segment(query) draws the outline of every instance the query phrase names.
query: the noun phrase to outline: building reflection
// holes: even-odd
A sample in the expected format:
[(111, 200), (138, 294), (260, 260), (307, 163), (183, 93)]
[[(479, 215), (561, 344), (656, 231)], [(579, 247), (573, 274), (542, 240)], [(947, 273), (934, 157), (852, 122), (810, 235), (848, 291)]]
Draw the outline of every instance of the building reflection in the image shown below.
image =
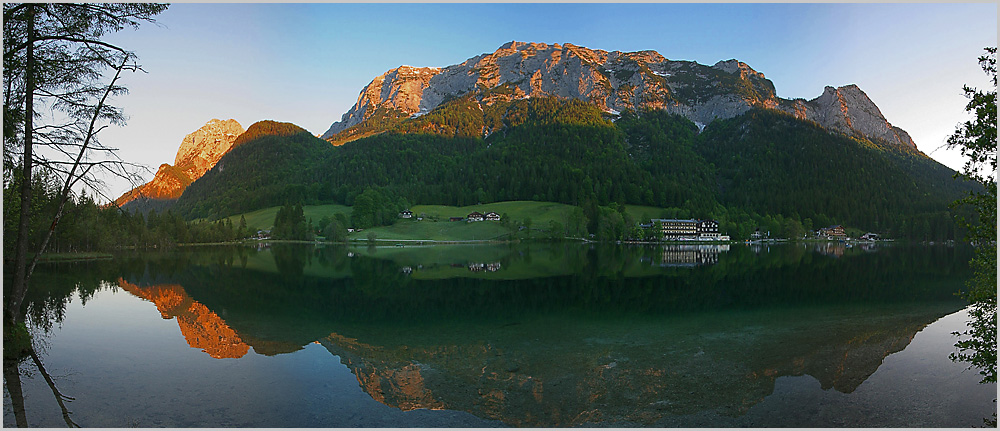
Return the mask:
[(827, 241), (829, 242), (807, 243), (802, 243), (802, 247), (823, 255), (838, 258), (843, 256), (850, 250), (855, 250), (869, 253), (877, 251), (889, 245), (885, 243), (869, 242), (853, 242)]
[(849, 247), (847, 244), (839, 242), (826, 242), (822, 243), (814, 244), (813, 250), (820, 254), (837, 258), (842, 257)]
[(724, 252), (728, 252), (730, 247), (728, 244), (713, 245), (664, 245), (662, 248), (662, 256), (659, 265), (665, 267), (692, 267), (702, 265), (713, 265), (718, 262), (719, 254)]

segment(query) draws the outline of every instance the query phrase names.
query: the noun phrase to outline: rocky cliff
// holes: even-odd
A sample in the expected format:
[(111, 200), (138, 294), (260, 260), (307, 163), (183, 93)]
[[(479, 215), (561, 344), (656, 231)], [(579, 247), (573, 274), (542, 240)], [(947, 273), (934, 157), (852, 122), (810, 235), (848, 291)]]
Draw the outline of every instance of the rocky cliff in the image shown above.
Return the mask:
[(235, 119), (223, 120), (213, 119), (197, 130), (187, 135), (182, 141), (175, 158), (174, 165), (166, 164), (161, 165), (153, 179), (149, 182), (131, 190), (115, 200), (115, 205), (121, 206), (140, 198), (147, 198), (160, 200), (175, 199), (181, 195), (186, 187), (213, 167), (232, 147), (237, 138), (245, 132), (243, 128)]
[(175, 158), (174, 165), (184, 170), (193, 181), (200, 177), (207, 171), (213, 167), (218, 160), (230, 150), (236, 138), (244, 132), (243, 127), (234, 119), (224, 120), (213, 119), (196, 131), (186, 136), (182, 142)]
[(838, 88), (827, 86), (822, 95), (809, 101), (798, 99), (791, 101), (782, 100), (781, 109), (799, 118), (814, 121), (825, 128), (851, 135), (858, 135), (871, 139), (879, 139), (892, 143), (896, 143), (907, 148), (916, 149), (916, 145), (906, 131), (892, 125), (887, 121), (878, 108), (858, 86), (854, 84)]
[(735, 117), (754, 107), (778, 109), (817, 123), (829, 130), (886, 141), (915, 149), (912, 141), (904, 131), (889, 124), (872, 101), (855, 85), (834, 89), (830, 87), (819, 97), (810, 101), (780, 99), (775, 94), (774, 85), (763, 74), (736, 60), (721, 61), (712, 66), (686, 61), (671, 61), (654, 51), (627, 52), (595, 50), (570, 44), (508, 42), (492, 53), (483, 54), (446, 68), (400, 66), (376, 78), (362, 90), (355, 105), (327, 130), (320, 138), (334, 141), (337, 134), (364, 123), (379, 112), (412, 117), (420, 116), (457, 97), (473, 93), (481, 105), (488, 105), (498, 100), (510, 100), (534, 97), (555, 97), (585, 100), (614, 115), (625, 109), (662, 109), (685, 117), (702, 127), (715, 120)]
[(175, 199), (181, 195), (183, 191), (192, 181), (190, 177), (182, 171), (168, 164), (162, 164), (159, 168), (153, 179), (149, 182), (131, 190), (115, 200), (115, 205), (120, 206), (124, 205), (137, 199), (144, 198), (162, 200)]

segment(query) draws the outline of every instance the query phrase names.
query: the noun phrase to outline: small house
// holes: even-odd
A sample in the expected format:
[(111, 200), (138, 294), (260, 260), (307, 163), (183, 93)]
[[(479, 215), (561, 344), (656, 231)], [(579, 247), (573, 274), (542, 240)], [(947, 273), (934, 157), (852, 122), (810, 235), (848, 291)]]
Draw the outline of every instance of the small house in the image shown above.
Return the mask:
[(485, 217), (482, 213), (477, 212), (473, 212), (469, 214), (468, 214), (467, 218), (469, 222), (475, 222), (482, 221), (486, 218)]
[(500, 221), (501, 217), (500, 215), (495, 212), (490, 212), (486, 214), (485, 215), (485, 220), (490, 221)]
[(413, 213), (410, 210), (406, 209), (408, 210), (403, 210), (403, 211), (399, 213), (399, 217), (402, 218), (408, 219), (413, 217)]

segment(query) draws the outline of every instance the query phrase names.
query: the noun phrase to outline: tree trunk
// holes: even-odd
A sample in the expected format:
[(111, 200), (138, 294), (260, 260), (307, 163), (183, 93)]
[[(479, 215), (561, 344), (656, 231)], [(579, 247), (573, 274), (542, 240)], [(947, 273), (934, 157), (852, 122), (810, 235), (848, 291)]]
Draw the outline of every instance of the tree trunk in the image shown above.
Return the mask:
[(31, 203), (31, 184), (33, 125), (34, 65), (34, 52), (33, 47), (35, 39), (34, 28), (34, 13), (35, 5), (27, 4), (27, 14), (28, 18), (25, 72), (25, 111), (23, 173), (21, 180), (20, 199), (20, 216), (18, 233), (15, 246), (15, 275), (12, 288), (11, 296), (7, 305), (7, 324), (13, 325), (21, 320), (20, 308), (27, 289), (26, 270), (26, 265), (28, 241), (28, 226)]

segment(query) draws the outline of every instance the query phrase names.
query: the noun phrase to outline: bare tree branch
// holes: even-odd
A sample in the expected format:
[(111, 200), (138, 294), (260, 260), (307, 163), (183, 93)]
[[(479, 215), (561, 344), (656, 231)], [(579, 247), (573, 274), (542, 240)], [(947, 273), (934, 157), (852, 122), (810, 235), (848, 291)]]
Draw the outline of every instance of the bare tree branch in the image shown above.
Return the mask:
[[(62, 216), (65, 205), (74, 184), (88, 173), (94, 164), (90, 163), (81, 163), (95, 134), (107, 126), (96, 127), (97, 122), (100, 117), (102, 109), (113, 90), (128, 60), (128, 55), (117, 68), (115, 75), (108, 86), (106, 91), (98, 103), (91, 118), (86, 137), (72, 167), (67, 175), (65, 183), (62, 189), (58, 208), (54, 217), (53, 221), (32, 261), (26, 274), (26, 281), (30, 278), (40, 258), (52, 236)], [(88, 166), (75, 180), (74, 175), (77, 168), (84, 165)]]

